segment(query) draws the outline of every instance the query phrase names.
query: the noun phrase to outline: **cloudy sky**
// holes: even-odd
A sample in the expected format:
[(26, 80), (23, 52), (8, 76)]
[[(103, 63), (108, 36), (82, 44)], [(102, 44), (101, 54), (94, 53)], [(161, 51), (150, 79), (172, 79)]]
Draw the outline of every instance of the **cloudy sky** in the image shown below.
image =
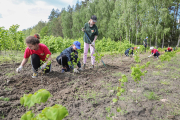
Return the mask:
[[(78, 0), (4, 0), (0, 0), (0, 27), (5, 27), (5, 29), (9, 29), (10, 26), (14, 24), (16, 24), (20, 25), (19, 29), (17, 30), (21, 30), (26, 29), (35, 25), (40, 21), (47, 21), (52, 9), (54, 8), (55, 10), (57, 9), (61, 10), (63, 8), (67, 8), (69, 4), (71, 6), (76, 4)], [(80, 1), (82, 0), (79, 0)]]

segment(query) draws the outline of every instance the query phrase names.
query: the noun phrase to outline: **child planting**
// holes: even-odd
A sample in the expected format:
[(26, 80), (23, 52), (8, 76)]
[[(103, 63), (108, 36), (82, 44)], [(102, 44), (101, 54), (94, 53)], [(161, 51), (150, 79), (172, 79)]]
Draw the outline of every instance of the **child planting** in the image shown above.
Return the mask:
[(150, 47), (151, 53), (151, 55), (147, 57), (155, 56), (154, 57), (158, 59), (160, 54), (158, 50), (156, 49), (153, 48), (155, 47)]
[(129, 51), (131, 56), (132, 54), (133, 56), (134, 47), (130, 47), (132, 48), (128, 48), (125, 52), (125, 55), (128, 56), (129, 56)]
[[(51, 70), (51, 53), (46, 45), (40, 43), (39, 38), (38, 40), (37, 35), (33, 35), (35, 36), (30, 36), (26, 38), (26, 42), (27, 48), (25, 49), (24, 58), (21, 63), (21, 65), (16, 69), (16, 73), (17, 72), (19, 73), (27, 62), (29, 57), (31, 56), (31, 62), (33, 73), (32, 79), (33, 78), (39, 77), (38, 76), (38, 68), (39, 68), (45, 72), (45, 73), (49, 73)], [(46, 57), (49, 56), (48, 58)]]
[(173, 51), (172, 47), (168, 47), (166, 51), (165, 49), (165, 52), (169, 52)]
[[(59, 65), (63, 65), (61, 66), (63, 67), (61, 73), (67, 72), (71, 70), (69, 69), (72, 68), (72, 69), (74, 68), (74, 71), (75, 73), (79, 73), (79, 70), (83, 70), (81, 68), (81, 64), (78, 60), (78, 54), (77, 49), (82, 49), (80, 48), (81, 44), (79, 41), (75, 41), (72, 46), (69, 47), (62, 51), (61, 53), (56, 59)], [(78, 69), (73, 67), (75, 66), (71, 65), (73, 64), (73, 62), (77, 63)], [(69, 65), (67, 64), (70, 63)]]

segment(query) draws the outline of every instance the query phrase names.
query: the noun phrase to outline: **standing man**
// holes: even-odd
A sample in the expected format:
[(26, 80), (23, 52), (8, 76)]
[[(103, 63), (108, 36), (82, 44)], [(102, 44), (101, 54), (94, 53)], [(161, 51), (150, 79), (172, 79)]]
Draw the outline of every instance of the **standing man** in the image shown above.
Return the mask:
[(143, 44), (145, 48), (145, 52), (146, 52), (147, 42), (148, 37), (145, 37), (147, 38), (143, 40)]
[(98, 29), (96, 25), (95, 25), (97, 21), (97, 17), (94, 15), (92, 15), (89, 21), (90, 22), (85, 23), (84, 28), (82, 28), (82, 31), (85, 32), (83, 39), (84, 43), (84, 53), (83, 60), (84, 66), (83, 64), (83, 69), (85, 69), (86, 65), (87, 57), (88, 50), (89, 48), (89, 44), (90, 46), (91, 60), (91, 64), (92, 64), (91, 68), (94, 68), (95, 58), (95, 56), (93, 56), (95, 49), (95, 42), (97, 38), (98, 34)]

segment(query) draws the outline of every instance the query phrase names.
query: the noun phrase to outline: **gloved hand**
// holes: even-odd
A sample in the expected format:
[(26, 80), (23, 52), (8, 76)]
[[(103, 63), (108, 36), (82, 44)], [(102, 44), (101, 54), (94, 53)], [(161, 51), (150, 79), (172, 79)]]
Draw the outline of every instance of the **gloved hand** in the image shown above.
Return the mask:
[(85, 29), (84, 28), (81, 29), (84, 33)]
[(17, 74), (18, 73), (22, 70), (23, 66), (19, 66), (16, 70)]
[(149, 57), (153, 56), (151, 55), (147, 56)]
[(79, 71), (83, 71), (83, 69), (82, 68), (78, 68)]
[(44, 70), (46, 67), (47, 63), (44, 63), (44, 64), (40, 66), (40, 69)]
[(75, 73), (79, 73), (80, 72), (76, 69), (78, 68), (74, 68), (73, 72)]
[(95, 43), (94, 40), (91, 44), (91, 46), (95, 48)]

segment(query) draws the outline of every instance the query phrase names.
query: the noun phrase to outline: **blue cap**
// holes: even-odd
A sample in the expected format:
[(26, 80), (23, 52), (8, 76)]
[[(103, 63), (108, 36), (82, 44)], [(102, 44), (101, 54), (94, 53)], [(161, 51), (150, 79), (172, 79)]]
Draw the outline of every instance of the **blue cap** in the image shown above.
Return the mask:
[(74, 43), (73, 43), (76, 47), (78, 49), (82, 49), (80, 48), (81, 44), (79, 41), (74, 41)]
[(148, 38), (147, 36), (146, 38)]

